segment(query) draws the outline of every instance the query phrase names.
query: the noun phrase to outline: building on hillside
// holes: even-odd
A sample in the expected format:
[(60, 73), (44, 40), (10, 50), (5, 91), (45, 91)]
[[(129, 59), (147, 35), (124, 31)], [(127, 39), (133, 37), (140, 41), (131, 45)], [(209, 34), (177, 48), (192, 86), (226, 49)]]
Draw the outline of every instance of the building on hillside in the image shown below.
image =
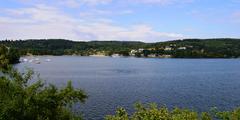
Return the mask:
[(165, 51), (169, 51), (173, 50), (173, 48), (168, 46), (167, 45), (164, 49)]
[(138, 51), (133, 49), (133, 50), (130, 51), (130, 56), (135, 56)]
[(178, 50), (186, 50), (188, 48), (184, 47), (179, 47)]

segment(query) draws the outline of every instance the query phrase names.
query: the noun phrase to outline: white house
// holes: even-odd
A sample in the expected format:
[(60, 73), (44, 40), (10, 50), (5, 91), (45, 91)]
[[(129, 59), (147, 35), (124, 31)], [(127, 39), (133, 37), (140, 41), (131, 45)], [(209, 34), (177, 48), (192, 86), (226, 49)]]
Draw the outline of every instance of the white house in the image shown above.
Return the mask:
[(168, 46), (166, 46), (164, 50), (166, 51), (170, 51), (174, 48), (172, 48)]
[(180, 47), (177, 49), (182, 50), (186, 50), (186, 47)]

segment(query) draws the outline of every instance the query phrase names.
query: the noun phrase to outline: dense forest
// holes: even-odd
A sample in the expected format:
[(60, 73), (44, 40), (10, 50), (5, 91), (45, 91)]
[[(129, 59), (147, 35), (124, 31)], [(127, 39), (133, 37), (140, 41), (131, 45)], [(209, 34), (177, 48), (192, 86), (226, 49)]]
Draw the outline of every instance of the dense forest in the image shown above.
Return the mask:
[(165, 42), (149, 43), (138, 42), (128, 41), (98, 41), (82, 42), (84, 41), (79, 42), (61, 39), (50, 39), (28, 40), (4, 40), (0, 41), (0, 43), (15, 50), (19, 51), (19, 55), (79, 55), (83, 56), (96, 55), (103, 55), (110, 56), (116, 54), (123, 56), (149, 57), (161, 57), (184, 58), (236, 58), (240, 57), (240, 39), (220, 38), (218, 39), (189, 39), (169, 41)]

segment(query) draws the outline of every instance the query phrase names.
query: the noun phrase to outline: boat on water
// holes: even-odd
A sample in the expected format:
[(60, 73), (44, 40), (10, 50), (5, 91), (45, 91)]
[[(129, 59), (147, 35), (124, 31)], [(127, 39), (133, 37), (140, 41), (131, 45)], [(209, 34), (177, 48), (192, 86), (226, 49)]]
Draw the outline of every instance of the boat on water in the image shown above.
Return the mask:
[(28, 59), (25, 58), (21, 60), (24, 62), (28, 62)]
[(51, 59), (45, 59), (46, 62), (51, 62)]
[(91, 57), (108, 57), (105, 55), (88, 55)]
[(110, 56), (115, 58), (117, 57), (120, 57), (120, 55), (118, 54), (114, 54)]

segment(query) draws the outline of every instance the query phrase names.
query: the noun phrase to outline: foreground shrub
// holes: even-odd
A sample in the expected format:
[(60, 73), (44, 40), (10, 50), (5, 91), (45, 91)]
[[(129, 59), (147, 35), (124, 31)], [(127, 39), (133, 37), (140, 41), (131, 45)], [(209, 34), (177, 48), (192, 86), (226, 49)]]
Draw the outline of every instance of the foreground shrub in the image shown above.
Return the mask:
[(16, 70), (8, 66), (8, 68), (1, 69), (0, 74), (0, 120), (62, 120), (77, 119), (81, 119), (81, 117), (74, 115), (71, 111), (71, 105), (77, 102), (84, 102), (87, 96), (82, 90), (78, 89), (74, 89), (70, 81), (65, 88), (61, 89), (56, 88), (54, 85), (45, 85), (40, 79), (36, 82), (29, 84), (29, 81), (32, 80), (33, 71), (29, 71), (25, 74), (21, 74)]
[(16, 49), (8, 48), (5, 46), (0, 44), (0, 68), (6, 67), (6, 65), (11, 64), (18, 63), (19, 61), (20, 56), (17, 50)]
[(212, 120), (216, 119), (217, 120), (240, 120), (240, 108), (238, 108), (232, 111), (228, 111), (220, 112), (215, 109), (211, 110), (209, 114), (209, 112), (204, 112), (200, 114), (196, 112), (186, 109), (182, 109), (176, 108), (172, 110), (167, 109), (169, 108), (163, 107), (159, 107), (155, 104), (144, 105), (140, 103), (137, 103), (135, 106), (135, 112), (131, 115), (128, 114), (124, 108), (118, 108), (118, 109), (115, 114), (116, 115), (107, 115), (105, 118), (105, 120)]
[(211, 120), (210, 115), (206, 113), (203, 113), (201, 117), (198, 117), (198, 115), (196, 112), (185, 109), (182, 109), (176, 108), (171, 111), (167, 109), (169, 108), (164, 107), (158, 108), (156, 104), (150, 104), (147, 106), (142, 105), (144, 104), (138, 103), (135, 106), (135, 112), (131, 115), (129, 116), (125, 109), (121, 108), (120, 108), (117, 110), (115, 115), (109, 115), (104, 118), (107, 120), (196, 120), (200, 119), (207, 120)]
[(238, 109), (233, 109), (235, 110), (231, 111), (217, 112), (216, 115), (217, 118), (225, 120), (240, 120), (240, 108), (236, 108)]

